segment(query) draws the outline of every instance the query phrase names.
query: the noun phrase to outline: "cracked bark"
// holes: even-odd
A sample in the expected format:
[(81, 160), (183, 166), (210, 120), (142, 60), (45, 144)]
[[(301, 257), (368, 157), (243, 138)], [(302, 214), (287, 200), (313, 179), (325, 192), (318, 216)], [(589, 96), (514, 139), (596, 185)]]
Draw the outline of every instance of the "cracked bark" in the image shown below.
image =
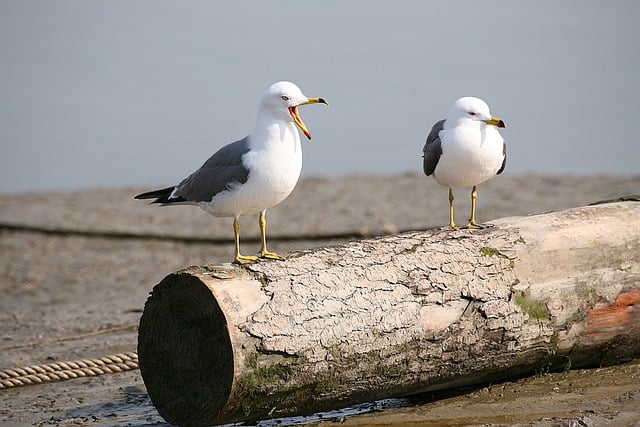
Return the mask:
[(388, 397), (457, 387), (492, 381), (543, 370), (613, 363), (640, 354), (640, 203), (627, 202), (598, 205), (535, 216), (506, 218), (494, 221), (494, 227), (484, 230), (431, 230), (358, 241), (291, 254), (286, 261), (265, 261), (242, 267), (230, 265), (192, 267), (169, 275), (152, 290), (140, 322), (138, 350), (142, 375), (154, 405), (166, 420), (177, 425), (200, 425), (310, 413)]

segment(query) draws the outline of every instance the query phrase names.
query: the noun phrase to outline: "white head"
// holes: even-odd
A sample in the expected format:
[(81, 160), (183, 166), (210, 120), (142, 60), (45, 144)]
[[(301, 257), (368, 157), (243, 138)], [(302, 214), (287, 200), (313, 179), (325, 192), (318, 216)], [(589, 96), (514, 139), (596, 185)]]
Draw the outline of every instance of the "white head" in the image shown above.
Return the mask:
[(307, 104), (320, 103), (328, 104), (323, 98), (310, 98), (305, 96), (296, 84), (286, 81), (281, 81), (273, 84), (267, 89), (263, 96), (261, 101), (259, 114), (266, 112), (283, 121), (293, 121), (310, 141), (311, 138), (310, 133), (298, 113), (298, 106)]
[(485, 124), (502, 128), (507, 127), (502, 120), (491, 115), (489, 107), (482, 99), (474, 97), (462, 97), (455, 101), (449, 112), (447, 120), (457, 124), (471, 124), (476, 123), (479, 125)]

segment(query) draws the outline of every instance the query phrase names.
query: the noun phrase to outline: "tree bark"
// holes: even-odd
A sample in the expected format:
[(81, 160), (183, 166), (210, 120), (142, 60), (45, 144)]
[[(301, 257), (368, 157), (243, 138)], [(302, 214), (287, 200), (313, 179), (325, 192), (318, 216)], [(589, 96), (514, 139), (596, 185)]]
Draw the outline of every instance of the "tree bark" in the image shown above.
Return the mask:
[(431, 230), (358, 241), (291, 254), (286, 261), (263, 261), (243, 267), (231, 265), (191, 267), (169, 275), (155, 287), (144, 308), (140, 323), (138, 348), (140, 368), (151, 399), (161, 415), (170, 423), (181, 425), (201, 425), (313, 413), (365, 401), (495, 381), (542, 370), (615, 363), (640, 354), (640, 203), (629, 202), (598, 205), (533, 216), (498, 219), (487, 230)]

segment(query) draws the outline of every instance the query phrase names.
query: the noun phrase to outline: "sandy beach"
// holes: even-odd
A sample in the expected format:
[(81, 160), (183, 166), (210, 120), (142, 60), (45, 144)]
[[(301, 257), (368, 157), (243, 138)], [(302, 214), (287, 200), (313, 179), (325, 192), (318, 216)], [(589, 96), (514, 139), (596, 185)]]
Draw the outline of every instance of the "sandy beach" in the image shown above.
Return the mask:
[[(135, 194), (150, 188), (130, 187), (47, 193), (0, 194), (0, 369), (104, 356), (136, 350), (137, 324), (150, 291), (165, 275), (189, 265), (216, 264), (232, 261), (233, 252), (231, 219), (213, 218), (196, 207), (163, 208), (132, 199)], [(324, 421), (311, 417), (305, 421), (327, 425), (340, 421), (348, 425), (398, 425), (402, 421), (413, 425), (434, 426), (499, 425), (503, 426), (618, 425), (640, 425), (640, 361), (630, 361), (627, 365), (556, 373), (541, 372), (536, 377), (418, 398), (408, 407)], [(269, 249), (282, 253), (342, 242), (351, 239), (444, 226), (448, 220), (447, 190), (417, 172), (390, 176), (309, 177), (302, 179), (290, 197), (267, 213)], [(139, 370), (0, 390), (0, 422), (4, 425), (58, 425), (134, 426), (165, 425), (147, 396)], [(477, 217), (483, 223), (502, 217), (542, 213), (640, 193), (640, 177), (519, 175), (500, 176), (479, 187)], [(242, 249), (247, 254), (258, 251), (258, 225), (255, 216), (241, 220)], [(456, 221), (463, 224), (469, 216), (469, 190), (456, 190)]]

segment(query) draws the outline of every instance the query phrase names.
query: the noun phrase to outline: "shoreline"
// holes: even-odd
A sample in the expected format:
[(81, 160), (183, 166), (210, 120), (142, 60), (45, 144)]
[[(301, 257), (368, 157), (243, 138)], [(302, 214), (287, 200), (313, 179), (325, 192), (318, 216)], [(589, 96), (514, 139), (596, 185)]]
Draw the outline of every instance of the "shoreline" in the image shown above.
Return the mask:
[[(3, 355), (0, 369), (97, 357), (136, 350), (138, 320), (150, 290), (167, 274), (190, 265), (229, 263), (233, 256), (233, 236), (230, 218), (214, 218), (195, 207), (158, 207), (133, 199), (140, 186), (55, 193), (26, 193), (15, 195), (0, 194), (0, 223), (99, 233), (105, 235), (50, 234), (0, 228), (0, 351)], [(268, 212), (270, 249), (284, 253), (343, 242), (343, 238), (304, 240), (281, 240), (278, 236), (334, 235), (338, 233), (358, 233), (365, 235), (444, 226), (448, 220), (447, 190), (418, 172), (392, 176), (304, 177), (289, 198)], [(147, 425), (163, 422), (148, 400), (138, 370), (132, 372), (3, 390), (0, 402), (0, 419), (16, 424), (72, 425), (84, 419), (94, 425)], [(640, 176), (623, 178), (599, 176), (573, 177), (532, 174), (500, 176), (479, 186), (477, 219), (486, 223), (497, 217), (524, 215), (584, 205), (601, 200), (640, 193)], [(640, 386), (623, 391), (614, 387), (637, 373), (637, 368), (613, 367), (600, 383), (588, 381), (593, 372), (582, 372), (570, 380), (583, 391), (570, 394), (582, 402), (571, 414), (585, 413), (585, 417), (605, 417), (613, 411), (628, 414), (640, 424)], [(456, 403), (432, 402), (399, 411), (428, 426), (436, 407), (455, 420), (459, 413), (458, 406), (474, 400), (463, 394)], [(478, 424), (501, 425), (555, 425), (532, 412), (500, 421), (499, 416), (509, 410), (509, 405), (492, 406), (497, 412), (494, 418), (478, 418)], [(257, 218), (243, 218), (242, 248), (247, 254), (259, 249)], [(468, 192), (456, 191), (456, 217), (462, 221), (468, 217)], [(384, 413), (348, 418), (346, 424), (361, 425), (385, 421)], [(531, 383), (513, 382), (511, 398), (533, 393)], [(109, 233), (150, 233), (160, 239), (110, 238)], [(549, 408), (562, 402), (558, 393), (551, 393)], [(594, 399), (595, 414), (589, 415), (587, 399)], [(478, 407), (468, 406), (469, 410), (484, 408), (487, 402), (478, 400)], [(182, 236), (184, 240), (166, 239), (161, 236)], [(561, 376), (549, 381), (568, 381)], [(621, 394), (611, 397), (612, 390), (619, 390)]]

